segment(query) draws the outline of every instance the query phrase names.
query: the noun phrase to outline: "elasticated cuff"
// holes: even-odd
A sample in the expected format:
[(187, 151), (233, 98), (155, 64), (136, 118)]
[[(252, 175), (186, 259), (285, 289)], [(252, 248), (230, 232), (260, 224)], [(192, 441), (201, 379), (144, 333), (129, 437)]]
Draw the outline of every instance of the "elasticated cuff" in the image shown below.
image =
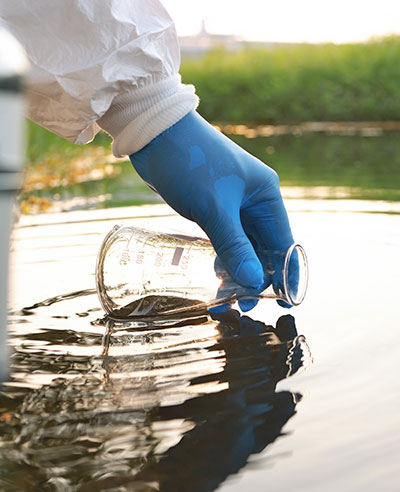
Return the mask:
[(199, 101), (193, 85), (182, 85), (180, 75), (176, 75), (141, 88), (134, 88), (129, 92), (115, 97), (110, 108), (97, 122), (99, 126), (113, 137), (113, 154), (117, 157), (129, 155), (138, 151), (165, 130), (176, 123), (187, 114), (198, 106)]

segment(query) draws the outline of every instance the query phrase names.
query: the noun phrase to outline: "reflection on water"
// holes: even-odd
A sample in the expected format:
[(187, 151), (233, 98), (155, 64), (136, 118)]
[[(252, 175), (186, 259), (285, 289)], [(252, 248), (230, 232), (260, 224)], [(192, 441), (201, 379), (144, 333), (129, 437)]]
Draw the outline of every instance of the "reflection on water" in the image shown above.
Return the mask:
[[(283, 434), (282, 427), (294, 414), (302, 395), (276, 390), (276, 383), (296, 372), (311, 359), (304, 337), (298, 334), (291, 315), (279, 317), (275, 328), (232, 311), (213, 319), (208, 316), (177, 320), (121, 321), (95, 318), (91, 312), (68, 315), (66, 329), (48, 327), (42, 312), (49, 308), (40, 303), (41, 316), (32, 308), (13, 315), (13, 332), (11, 344), (14, 348), (11, 378), (2, 388), (0, 403), (0, 455), (0, 489), (8, 491), (35, 490), (75, 491), (110, 490), (213, 491), (228, 477), (242, 469), (252, 454), (260, 453)], [(57, 298), (60, 307), (65, 299)]]
[[(273, 126), (251, 127), (244, 125), (225, 125), (222, 129), (231, 138), (251, 153), (274, 168), (280, 176), (284, 197), (292, 197), (291, 187), (303, 188), (301, 198), (354, 198), (368, 200), (385, 200), (400, 201), (400, 153), (399, 122), (357, 123), (320, 123), (310, 122), (294, 126)], [(160, 197), (146, 186), (133, 170), (130, 162), (122, 162), (113, 164), (119, 168), (114, 177), (78, 183), (68, 186), (60, 186), (43, 190), (37, 190), (35, 194), (52, 200), (51, 211), (91, 208), (104, 208), (146, 203), (160, 203)]]
[[(230, 135), (236, 142), (271, 166), (278, 172), (283, 186), (290, 186), (304, 187), (303, 198), (354, 198), (366, 200), (400, 200), (400, 140), (398, 131), (388, 131), (368, 136), (358, 132), (356, 128), (353, 134), (345, 134), (317, 132), (306, 132), (249, 138), (243, 135)], [(315, 190), (323, 190), (323, 195), (319, 197)]]

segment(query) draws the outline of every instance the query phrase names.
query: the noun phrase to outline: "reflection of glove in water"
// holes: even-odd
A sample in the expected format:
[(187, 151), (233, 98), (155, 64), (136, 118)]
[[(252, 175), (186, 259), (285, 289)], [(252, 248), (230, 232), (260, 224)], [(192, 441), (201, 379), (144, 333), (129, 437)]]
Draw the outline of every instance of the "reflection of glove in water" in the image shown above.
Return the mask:
[[(218, 330), (220, 334), (217, 345), (212, 348), (213, 353), (225, 353), (225, 364), (223, 370), (215, 374), (198, 375), (190, 381), (190, 388), (209, 386), (215, 390), (197, 397), (189, 398), (175, 405), (162, 405), (154, 409), (148, 417), (160, 426), (163, 422), (191, 422), (192, 428), (183, 434), (178, 443), (153, 460), (142, 460), (145, 465), (135, 478), (145, 483), (157, 482), (161, 491), (174, 491), (208, 492), (215, 491), (228, 477), (238, 473), (247, 465), (250, 456), (260, 452), (282, 435), (282, 428), (295, 413), (297, 404), (302, 395), (276, 390), (277, 383), (295, 372), (302, 366), (302, 350), (299, 344), (294, 318), (289, 315), (281, 317), (277, 323), (277, 330), (247, 316), (240, 316), (237, 311), (232, 310), (227, 313), (216, 314), (214, 318), (219, 320)], [(280, 333), (284, 335), (285, 342), (278, 337), (278, 324)]]
[[(262, 263), (264, 250), (285, 250), (294, 242), (280, 192), (278, 175), (273, 170), (245, 151), (214, 128), (195, 112), (191, 112), (176, 124), (161, 134), (140, 151), (129, 156), (139, 175), (155, 190), (181, 215), (198, 223), (209, 237), (222, 263), (234, 281), (243, 286), (251, 288), (254, 296), (263, 290), (271, 279), (267, 274), (265, 280)], [(239, 306), (245, 311), (255, 306), (256, 300), (242, 299)], [(282, 306), (288, 306), (279, 300)]]

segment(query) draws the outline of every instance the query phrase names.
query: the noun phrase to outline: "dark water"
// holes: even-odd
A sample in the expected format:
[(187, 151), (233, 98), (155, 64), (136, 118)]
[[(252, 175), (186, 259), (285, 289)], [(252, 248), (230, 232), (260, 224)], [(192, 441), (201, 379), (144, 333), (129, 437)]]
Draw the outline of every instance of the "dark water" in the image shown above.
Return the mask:
[[(0, 464), (0, 489), (9, 491), (66, 490), (70, 491), (121, 490), (212, 491), (228, 477), (239, 472), (253, 455), (261, 452), (282, 435), (282, 428), (295, 413), (302, 394), (276, 390), (277, 382), (296, 373), (312, 360), (305, 338), (297, 333), (294, 318), (289, 315), (281, 316), (274, 327), (233, 311), (213, 320), (207, 315), (188, 319), (141, 321), (115, 321), (100, 317), (97, 310), (62, 317), (72, 307), (67, 304), (85, 296), (88, 306), (93, 301), (93, 291), (88, 290), (46, 300), (12, 315), (11, 326), (29, 324), (27, 331), (12, 330), (12, 378), (2, 390), (0, 400)], [(59, 319), (58, 329), (46, 328), (46, 311), (52, 305), (52, 311), (47, 321)], [(76, 318), (86, 318), (80, 329), (76, 329)], [(33, 320), (40, 316), (40, 328)]]

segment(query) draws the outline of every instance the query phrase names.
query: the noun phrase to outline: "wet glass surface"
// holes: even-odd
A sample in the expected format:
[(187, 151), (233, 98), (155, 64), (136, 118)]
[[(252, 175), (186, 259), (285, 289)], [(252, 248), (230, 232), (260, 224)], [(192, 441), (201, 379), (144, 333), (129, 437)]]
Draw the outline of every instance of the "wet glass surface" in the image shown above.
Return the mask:
[[(398, 317), (400, 223), (398, 214), (321, 211), (314, 203), (287, 202), (295, 237), (304, 244), (310, 263), (310, 285), (304, 304), (288, 311), (265, 299), (246, 317), (233, 311), (220, 320), (204, 315), (195, 318), (118, 322), (105, 318), (94, 291), (95, 260), (102, 238), (120, 218), (135, 226), (198, 235), (200, 231), (162, 206), (80, 212), (22, 218), (13, 235), (9, 335), (11, 351), (10, 376), (0, 389), (0, 490), (9, 491), (160, 491), (265, 490), (267, 485), (274, 491), (398, 490), (400, 407)], [(365, 211), (376, 205), (364, 202)]]

